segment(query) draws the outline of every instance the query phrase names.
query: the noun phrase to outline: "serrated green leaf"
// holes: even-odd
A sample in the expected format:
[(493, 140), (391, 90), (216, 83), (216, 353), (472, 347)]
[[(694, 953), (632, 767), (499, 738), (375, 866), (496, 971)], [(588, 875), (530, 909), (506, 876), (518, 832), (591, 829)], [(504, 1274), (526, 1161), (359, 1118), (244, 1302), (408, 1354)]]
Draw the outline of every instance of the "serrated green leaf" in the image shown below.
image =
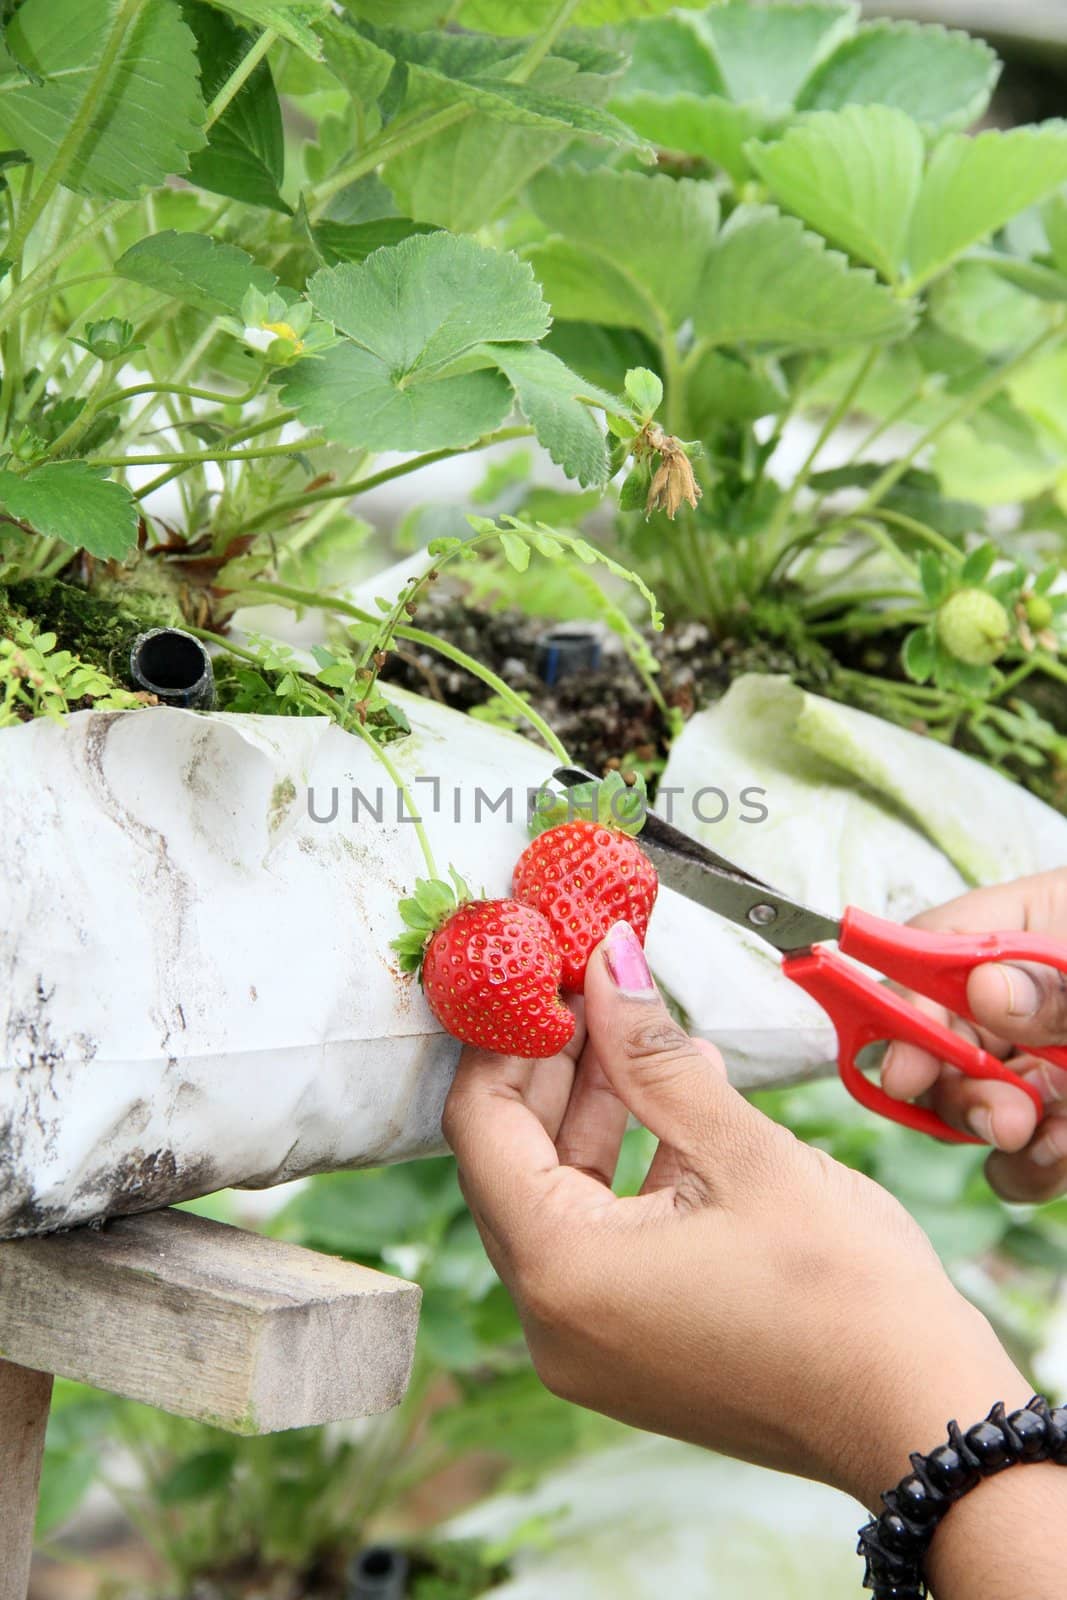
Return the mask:
[(902, 657), (904, 668), (910, 678), (919, 683), (924, 683), (933, 675), (937, 653), (935, 637), (931, 628), (915, 629), (909, 634), (903, 646)]
[(1009, 131), (990, 130), (973, 138), (951, 134), (933, 152), (912, 219), (909, 251), (912, 289), (927, 284), (974, 244), (982, 242), (1019, 212), (1049, 196), (1067, 180), (1067, 122), (1058, 121)]
[(375, 103), (386, 87), (395, 67), (395, 57), (362, 32), (342, 19), (331, 16), (321, 22), (318, 29), (326, 64), (337, 79), (364, 106)]
[(782, 376), (758, 372), (741, 360), (715, 349), (706, 349), (687, 375), (687, 415), (695, 431), (702, 436), (715, 424), (726, 422), (753, 421), (782, 410), (787, 403), (788, 392)]
[(653, 340), (662, 336), (663, 321), (654, 301), (630, 278), (605, 257), (600, 257), (583, 245), (562, 239), (555, 239), (527, 250), (526, 255), (551, 307), (554, 320), (565, 319), (574, 322), (596, 322), (609, 327), (639, 330)]
[(911, 216), (922, 183), (925, 149), (920, 127), (904, 113), (881, 106), (851, 106), (842, 111), (815, 113), (789, 130), (778, 144), (747, 145), (746, 155), (781, 207), (792, 212), (856, 259), (875, 267), (887, 280), (896, 281), (904, 258)]
[[(548, 227), (591, 254), (589, 271), (595, 282), (606, 263), (610, 300), (612, 274), (622, 279), (633, 305), (647, 302), (641, 322), (635, 323), (654, 337), (662, 337), (663, 327), (676, 327), (688, 317), (705, 275), (719, 225), (719, 201), (712, 183), (598, 169), (587, 173), (569, 168), (543, 172), (531, 188), (531, 204)], [(562, 316), (598, 319), (588, 295), (582, 296), (582, 309), (557, 304), (549, 291), (553, 306)]]
[[(521, 35), (535, 33), (551, 19), (558, 7), (558, 0), (524, 0), (520, 6), (512, 0), (465, 0), (458, 19), (466, 27), (507, 35)], [(626, 21), (638, 17), (669, 10), (678, 0), (581, 0), (572, 20), (574, 25), (592, 28)]]
[(659, 375), (647, 368), (638, 367), (627, 371), (624, 382), (625, 392), (643, 417), (652, 417), (663, 402), (664, 392), (663, 384)]
[(751, 167), (746, 151), (747, 141), (766, 132), (768, 120), (767, 112), (759, 106), (735, 104), (722, 97), (679, 93), (666, 97), (639, 91), (611, 102), (611, 107), (639, 134), (663, 150), (700, 157), (722, 168), (739, 185), (751, 177)]
[(981, 585), (990, 574), (998, 555), (997, 547), (991, 543), (986, 543), (975, 548), (967, 557), (962, 568), (961, 579), (963, 583), (976, 586)]
[(413, 235), (435, 232), (437, 225), (415, 221), (406, 217), (382, 217), (365, 222), (351, 224), (323, 221), (313, 228), (313, 238), (327, 265), (335, 265), (343, 261), (360, 263), (377, 249), (394, 245)]
[[(995, 250), (974, 253), (973, 264), (987, 269), (1012, 286), (1037, 299), (1057, 303), (1067, 300), (1067, 275), (1042, 263), (1004, 254)], [(961, 270), (973, 263), (968, 261), (961, 264)]]
[(838, 110), (849, 104), (879, 104), (905, 111), (924, 127), (938, 131), (964, 128), (979, 118), (988, 106), (1001, 69), (995, 53), (981, 40), (939, 26), (880, 20), (862, 25), (853, 37), (841, 43), (813, 74), (797, 98), (798, 110)]
[(936, 445), (933, 464), (945, 494), (967, 498), (983, 506), (1008, 505), (1027, 500), (1054, 486), (1062, 471), (1062, 456), (1051, 435), (1043, 432), (1022, 412), (1003, 397), (976, 414), (969, 422), (957, 424), (943, 432)]
[[(245, 203), (287, 213), (290, 209), (280, 195), (285, 159), (281, 109), (269, 64), (261, 61), (209, 132), (207, 147), (192, 156), (188, 176), (190, 182), (213, 193), (229, 196)], [(196, 37), (204, 97), (211, 100), (254, 42), (251, 36), (209, 5), (187, 2), (184, 13)]]
[(347, 338), (320, 358), (300, 361), (282, 374), (283, 395), (309, 425), (320, 426), (337, 442), (377, 449), (435, 449), (467, 445), (500, 424), (511, 405), (511, 389), (499, 371), (484, 370), (489, 358), (478, 350), (484, 343), (537, 340), (547, 331), (548, 312), (530, 268), (515, 257), (477, 244), (473, 239), (436, 233), (412, 237), (391, 248), (378, 250), (360, 265), (347, 263), (320, 271), (309, 281), (308, 294), (316, 313)]
[[(200, 90), (194, 37), (173, 0), (149, 0), (127, 32), (97, 110), (63, 179), (68, 189), (105, 198), (133, 199), (168, 176), (187, 172), (190, 155), (204, 146), (204, 105)], [(24, 149), (43, 168), (54, 158), (80, 108), (96, 71), (115, 13), (110, 0), (26, 0), (6, 26), (4, 55), (0, 57), (0, 136)]]
[(315, 61), (322, 60), (322, 47), (314, 28), (330, 11), (329, 0), (209, 0), (217, 7), (247, 22), (251, 22), (264, 29), (270, 29), (299, 48), (305, 54)]
[(635, 330), (610, 328), (597, 324), (556, 318), (543, 344), (588, 381), (609, 392), (621, 393), (627, 370), (638, 365), (652, 366), (658, 357), (654, 347)]
[(889, 341), (904, 336), (914, 323), (913, 309), (897, 300), (869, 271), (850, 268), (845, 257), (827, 249), (819, 237), (804, 230), (800, 222), (768, 207), (739, 207), (709, 257), (693, 312), (697, 332), (720, 343), (750, 343), (821, 348), (841, 344)]
[(725, 96), (726, 87), (699, 18), (687, 12), (679, 12), (671, 16), (646, 19), (632, 30), (630, 42), (630, 60), (619, 87), (618, 96), (622, 101), (643, 93), (661, 100), (680, 94), (699, 99)]
[(990, 355), (1007, 354), (1036, 338), (1047, 324), (1047, 314), (1039, 299), (1019, 288), (987, 262), (966, 258), (944, 275), (932, 286), (929, 297), (929, 315), (938, 328)]
[(645, 510), (651, 479), (650, 472), (647, 463), (639, 463), (632, 468), (625, 479), (619, 491), (619, 511)]
[(618, 403), (616, 397), (600, 392), (569, 369), (558, 357), (534, 344), (491, 345), (484, 348), (513, 386), (520, 410), (534, 429), (538, 439), (561, 468), (584, 487), (608, 482), (608, 451), (604, 432), (579, 396), (584, 396), (606, 409)]
[(850, 4), (803, 4), (781, 3), (758, 7), (746, 0), (732, 0), (701, 15), (697, 21), (718, 68), (725, 93), (735, 102), (760, 102), (777, 109), (789, 109), (814, 68), (855, 30), (857, 8)]
[(126, 488), (108, 479), (104, 473), (82, 461), (62, 461), (35, 467), (20, 477), (9, 470), (0, 470), (0, 503), (9, 516), (25, 524), (44, 537), (54, 538), (102, 559), (123, 560), (135, 545), (138, 521), (137, 506)]
[(530, 547), (527, 541), (512, 532), (501, 532), (499, 540), (502, 551), (509, 564), (518, 572), (525, 572), (529, 566), (530, 556)]
[(267, 295), (276, 285), (275, 276), (234, 245), (212, 239), (209, 235), (168, 230), (141, 240), (124, 253), (115, 264), (115, 274), (214, 314), (239, 314), (246, 291), (252, 287)]
[(513, 47), (497, 41), (454, 35), (399, 35), (393, 30), (375, 34), (375, 41), (386, 43), (406, 61), (409, 81), (404, 110), (441, 107), (467, 100), (469, 115), (431, 141), (387, 163), (386, 176), (400, 207), (411, 216), (459, 231), (473, 231), (494, 219), (531, 179), (574, 140), (575, 135), (638, 143), (636, 132), (599, 108), (612, 87), (612, 78), (585, 66), (586, 53), (562, 42), (525, 85), (507, 84), (505, 76), (517, 59)]

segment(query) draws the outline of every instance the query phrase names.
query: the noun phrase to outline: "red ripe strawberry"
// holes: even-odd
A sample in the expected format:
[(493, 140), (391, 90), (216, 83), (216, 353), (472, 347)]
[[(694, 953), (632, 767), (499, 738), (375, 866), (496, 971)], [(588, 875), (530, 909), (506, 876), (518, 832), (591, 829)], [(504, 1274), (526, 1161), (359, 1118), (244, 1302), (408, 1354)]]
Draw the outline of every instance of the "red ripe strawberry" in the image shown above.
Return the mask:
[(407, 970), (421, 970), (422, 983), (432, 1011), (448, 1032), (464, 1043), (498, 1053), (541, 1059), (558, 1053), (572, 1037), (576, 1021), (559, 996), (562, 962), (547, 920), (536, 911), (511, 899), (465, 901), (466, 887), (457, 879), (460, 895), (438, 880), (419, 880), (414, 899), (401, 902), (401, 912), (410, 930), (393, 942)]
[[(621, 779), (601, 785), (595, 809), (602, 818), (606, 812), (614, 821), (575, 820), (548, 827), (527, 846), (516, 865), (512, 890), (518, 900), (538, 911), (549, 921), (563, 960), (562, 988), (582, 992), (590, 954), (616, 921), (626, 919), (643, 944), (658, 889), (658, 878), (654, 867), (624, 828), (632, 825), (621, 806), (612, 807), (612, 797), (625, 787)], [(614, 822), (616, 811), (622, 813), (619, 823)]]

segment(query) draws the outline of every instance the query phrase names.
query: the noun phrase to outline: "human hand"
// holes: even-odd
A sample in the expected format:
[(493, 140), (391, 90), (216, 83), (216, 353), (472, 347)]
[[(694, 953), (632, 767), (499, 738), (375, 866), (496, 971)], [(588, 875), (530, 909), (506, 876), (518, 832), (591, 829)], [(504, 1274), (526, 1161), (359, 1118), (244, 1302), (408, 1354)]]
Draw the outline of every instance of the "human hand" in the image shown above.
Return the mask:
[[(887, 1093), (900, 1100), (924, 1100), (952, 1126), (973, 1133), (996, 1147), (987, 1164), (989, 1182), (1006, 1200), (1043, 1203), (1067, 1191), (1067, 1071), (1017, 1051), (1019, 1046), (1067, 1045), (1067, 978), (1049, 967), (1026, 964), (994, 964), (976, 968), (968, 984), (968, 1000), (978, 1027), (959, 1021), (924, 999), (914, 997), (916, 1005), (981, 1043), (1040, 1089), (1047, 1108), (1040, 1120), (1029, 1097), (1006, 1083), (968, 1078), (916, 1046), (897, 1043), (890, 1048), (883, 1063), (882, 1081)], [(999, 930), (1022, 930), (1062, 937), (1067, 945), (1067, 868), (996, 887), (977, 890), (914, 919), (914, 927), (965, 933)]]
[[(984, 1319), (954, 1291), (920, 1228), (888, 1193), (771, 1122), (730, 1087), (716, 1049), (686, 1036), (659, 1000), (635, 937), (625, 923), (616, 925), (589, 963), (582, 1025), (565, 1054), (541, 1063), (465, 1051), (445, 1111), (445, 1132), (458, 1158), (461, 1182), (488, 1252), (519, 1308), (536, 1367), (549, 1389), (633, 1424), (837, 1485), (869, 1505), (907, 1470), (909, 1450), (930, 1448), (942, 1438), (947, 1418), (983, 1416), (995, 1398), (1021, 1406), (1029, 1391)], [(639, 1196), (618, 1199), (609, 1188), (631, 1110), (661, 1141)]]

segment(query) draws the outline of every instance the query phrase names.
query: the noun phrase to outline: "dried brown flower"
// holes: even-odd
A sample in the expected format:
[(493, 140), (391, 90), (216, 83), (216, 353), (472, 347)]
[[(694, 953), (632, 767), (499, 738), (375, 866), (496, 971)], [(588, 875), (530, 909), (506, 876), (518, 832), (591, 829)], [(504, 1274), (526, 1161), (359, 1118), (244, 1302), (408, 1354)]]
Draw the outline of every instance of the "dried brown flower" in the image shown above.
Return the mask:
[(659, 464), (652, 478), (646, 502), (646, 515), (662, 509), (672, 521), (683, 504), (695, 509), (703, 493), (694, 475), (690, 461), (680, 440), (668, 434), (655, 422), (650, 422), (641, 432), (635, 442), (633, 452), (636, 458), (657, 453)]

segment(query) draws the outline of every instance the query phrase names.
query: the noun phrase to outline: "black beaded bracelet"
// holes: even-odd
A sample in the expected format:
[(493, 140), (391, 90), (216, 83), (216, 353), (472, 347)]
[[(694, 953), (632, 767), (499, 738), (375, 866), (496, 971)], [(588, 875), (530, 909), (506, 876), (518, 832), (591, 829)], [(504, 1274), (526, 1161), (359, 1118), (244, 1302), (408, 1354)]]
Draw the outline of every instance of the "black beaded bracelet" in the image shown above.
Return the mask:
[(911, 1454), (912, 1470), (896, 1488), (882, 1495), (885, 1511), (860, 1531), (858, 1550), (867, 1559), (864, 1587), (873, 1591), (874, 1600), (927, 1600), (928, 1592), (924, 1577), (925, 1558), (937, 1527), (953, 1505), (986, 1479), (1020, 1463), (1052, 1462), (1067, 1467), (1067, 1407), (1054, 1408), (1042, 1397), (1033, 1397), (1024, 1408), (1008, 1416), (1003, 1402), (994, 1406), (987, 1419), (963, 1433), (955, 1421), (948, 1425), (948, 1442), (926, 1456)]

